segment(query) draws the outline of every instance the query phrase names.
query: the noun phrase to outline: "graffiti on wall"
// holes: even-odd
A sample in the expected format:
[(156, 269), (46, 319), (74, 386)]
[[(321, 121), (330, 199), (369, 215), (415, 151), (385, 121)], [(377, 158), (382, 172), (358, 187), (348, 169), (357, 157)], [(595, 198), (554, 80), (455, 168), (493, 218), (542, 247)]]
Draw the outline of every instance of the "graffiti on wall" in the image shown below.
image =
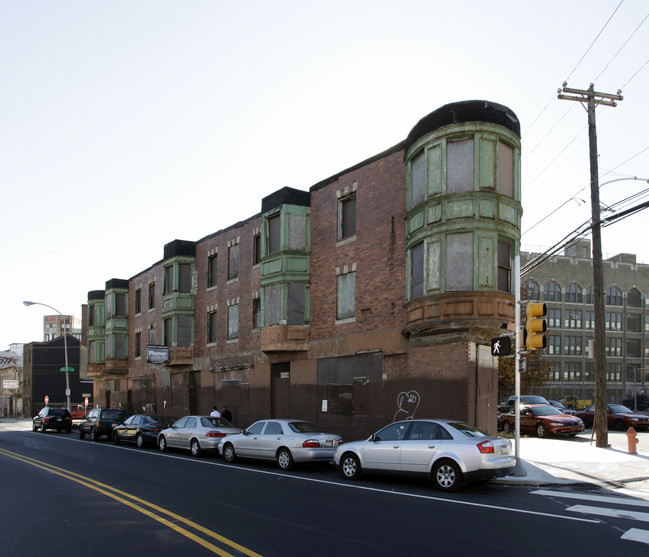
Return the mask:
[(414, 419), (418, 407), (420, 402), (420, 396), (417, 391), (411, 390), (412, 391), (398, 393), (397, 404), (398, 408), (394, 416), (393, 422), (409, 419)]

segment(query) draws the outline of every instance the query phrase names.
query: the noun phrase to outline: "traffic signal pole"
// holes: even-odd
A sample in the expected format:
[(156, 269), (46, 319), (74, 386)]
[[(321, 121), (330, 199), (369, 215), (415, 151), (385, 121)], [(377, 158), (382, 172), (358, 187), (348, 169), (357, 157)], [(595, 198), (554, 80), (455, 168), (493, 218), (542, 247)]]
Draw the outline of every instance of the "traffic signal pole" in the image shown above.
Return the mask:
[(588, 118), (590, 165), (591, 191), (593, 279), (594, 299), (594, 320), (595, 334), (594, 343), (595, 377), (595, 403), (594, 428), (596, 436), (596, 446), (602, 448), (608, 448), (607, 397), (607, 387), (605, 347), (605, 319), (603, 268), (601, 240), (601, 212), (599, 194), (596, 123), (596, 106), (600, 105), (617, 107), (616, 101), (624, 100), (619, 89), (617, 94), (598, 93), (594, 91), (594, 84), (591, 83), (588, 90), (568, 89), (565, 81), (563, 87), (558, 90), (558, 99), (577, 101), (587, 106)]
[(515, 303), (515, 395), (516, 399), (515, 408), (515, 454), (516, 458), (513, 476), (526, 476), (527, 473), (521, 461), (520, 452), (520, 362), (521, 340), (521, 307), (520, 260), (520, 249), (518, 249), (514, 259), (514, 275), (513, 279), (514, 283)]

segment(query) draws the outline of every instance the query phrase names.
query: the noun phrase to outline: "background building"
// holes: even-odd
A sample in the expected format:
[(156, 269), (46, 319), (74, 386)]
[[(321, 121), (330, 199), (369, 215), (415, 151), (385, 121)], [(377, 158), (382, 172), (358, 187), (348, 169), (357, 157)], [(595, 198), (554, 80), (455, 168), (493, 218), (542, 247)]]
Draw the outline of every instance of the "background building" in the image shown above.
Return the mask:
[[(594, 400), (595, 384), (592, 344), (594, 340), (593, 275), (590, 240), (582, 240), (566, 249), (563, 255), (552, 258), (523, 277), (522, 282), (528, 299), (543, 301), (547, 304), (547, 348), (544, 358), (552, 363), (552, 375), (548, 384), (541, 394), (557, 400), (565, 395), (575, 395), (580, 398)], [(649, 265), (636, 263), (636, 255), (622, 253), (604, 261), (606, 369), (609, 401), (618, 402), (631, 397), (634, 391), (646, 390), (649, 380)], [(521, 253), (521, 268), (540, 254)]]
[(520, 125), (509, 108), (483, 100), (448, 104), (423, 118), (400, 144), (312, 186), (308, 192), (284, 187), (261, 200), (261, 212), (197, 241), (175, 240), (165, 245), (162, 259), (129, 279), (109, 279), (102, 290), (89, 291), (87, 320), (88, 372), (95, 379), (94, 404), (177, 415), (209, 411), (214, 404), (227, 404), (242, 427), (261, 417), (298, 417), (317, 421), (325, 428), (354, 436), (362, 436), (394, 420), (416, 417), (447, 417), (466, 420), (495, 433), (497, 404), (497, 365), (490, 353), (489, 340), (514, 324), (513, 259), (520, 246)]
[(66, 332), (68, 334), (73, 336), (79, 340), (82, 340), (82, 323), (80, 319), (72, 315), (64, 315), (57, 314), (53, 315), (47, 315), (43, 317), (43, 340), (46, 341), (52, 340), (61, 336)]

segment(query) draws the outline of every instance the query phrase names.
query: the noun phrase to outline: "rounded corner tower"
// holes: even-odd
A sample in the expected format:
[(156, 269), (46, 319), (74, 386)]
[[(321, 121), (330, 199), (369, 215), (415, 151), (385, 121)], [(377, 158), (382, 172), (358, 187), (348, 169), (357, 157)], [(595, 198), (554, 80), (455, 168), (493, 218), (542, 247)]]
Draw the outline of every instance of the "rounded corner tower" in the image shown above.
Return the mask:
[(480, 100), (472, 100), (447, 104), (421, 119), (413, 128), (405, 141), (404, 156), (407, 169), (406, 222), (407, 262), (407, 322), (403, 332), (404, 337), (439, 342), (465, 335), (478, 342), (492, 337), (503, 325), (513, 323), (515, 312), (513, 266), (514, 256), (520, 252), (521, 208), (520, 123), (514, 112), (501, 104)]

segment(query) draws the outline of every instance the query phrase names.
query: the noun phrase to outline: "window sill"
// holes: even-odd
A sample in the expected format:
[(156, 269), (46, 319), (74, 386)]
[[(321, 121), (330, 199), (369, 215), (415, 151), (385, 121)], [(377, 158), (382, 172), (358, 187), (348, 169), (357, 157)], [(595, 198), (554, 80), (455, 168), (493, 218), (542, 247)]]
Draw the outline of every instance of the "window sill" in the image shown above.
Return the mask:
[(336, 243), (336, 247), (339, 247), (356, 241), (356, 235), (354, 235), (340, 240), (339, 239)]
[(342, 319), (337, 319), (335, 322), (336, 325), (340, 325), (345, 324), (352, 323), (356, 322), (356, 318), (354, 315), (354, 317)]

